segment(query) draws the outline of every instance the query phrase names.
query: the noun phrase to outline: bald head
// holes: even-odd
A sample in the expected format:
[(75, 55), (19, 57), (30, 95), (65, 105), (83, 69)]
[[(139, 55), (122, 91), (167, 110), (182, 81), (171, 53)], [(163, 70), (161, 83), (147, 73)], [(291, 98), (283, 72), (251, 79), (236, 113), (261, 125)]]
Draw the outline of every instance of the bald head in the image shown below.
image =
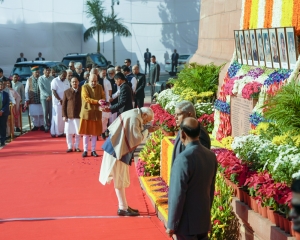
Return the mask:
[(186, 117), (182, 122), (180, 126), (181, 129), (190, 140), (199, 140), (200, 130), (200, 123), (195, 118), (191, 117)]

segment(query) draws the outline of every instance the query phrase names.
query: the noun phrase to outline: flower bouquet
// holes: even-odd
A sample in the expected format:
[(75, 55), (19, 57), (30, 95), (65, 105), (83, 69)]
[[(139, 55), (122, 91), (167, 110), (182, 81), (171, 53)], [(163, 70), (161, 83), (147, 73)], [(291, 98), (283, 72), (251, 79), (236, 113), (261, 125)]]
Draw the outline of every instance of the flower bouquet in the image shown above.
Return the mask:
[(109, 106), (109, 102), (108, 104), (105, 100), (101, 99), (98, 101), (98, 102), (100, 106), (99, 107), (100, 112), (101, 111)]

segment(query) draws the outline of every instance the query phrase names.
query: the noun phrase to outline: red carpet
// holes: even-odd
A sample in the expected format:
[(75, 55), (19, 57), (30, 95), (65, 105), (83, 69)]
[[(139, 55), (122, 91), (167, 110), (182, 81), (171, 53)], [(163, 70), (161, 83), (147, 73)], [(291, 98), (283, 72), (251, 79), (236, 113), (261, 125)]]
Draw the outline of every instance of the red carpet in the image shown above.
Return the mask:
[[(116, 214), (118, 207), (113, 185), (102, 186), (98, 181), (100, 166), (102, 157), (90, 157), (83, 159), (80, 153), (66, 153), (66, 145), (65, 138), (53, 138), (42, 132), (31, 132), (20, 137), (0, 150), (0, 239), (106, 239), (168, 239), (163, 225), (154, 214), (155, 212), (141, 188), (133, 165), (131, 169), (131, 184), (127, 190), (127, 199), (130, 206), (139, 209), (142, 217), (118, 217)], [(97, 153), (102, 156), (100, 149), (103, 141), (97, 141)]]

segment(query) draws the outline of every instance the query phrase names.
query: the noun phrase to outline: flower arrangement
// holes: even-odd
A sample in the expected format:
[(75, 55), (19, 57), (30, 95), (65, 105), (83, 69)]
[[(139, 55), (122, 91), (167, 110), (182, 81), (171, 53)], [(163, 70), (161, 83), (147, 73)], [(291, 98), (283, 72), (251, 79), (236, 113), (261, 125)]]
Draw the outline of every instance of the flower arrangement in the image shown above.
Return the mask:
[(147, 140), (142, 150), (140, 151), (139, 156), (138, 162), (136, 168), (138, 176), (159, 176), (160, 174), (160, 157), (161, 141), (164, 136), (160, 130), (158, 130), (151, 134), (149, 138)]
[(243, 98), (248, 99), (254, 98), (258, 98), (258, 95), (261, 89), (262, 84), (255, 81), (252, 82), (248, 83), (244, 86), (244, 87), (242, 91), (242, 94)]
[(214, 113), (210, 113), (212, 114), (204, 114), (200, 117), (198, 119), (199, 122), (204, 126), (208, 133), (211, 133), (213, 129), (214, 125)]
[(209, 239), (236, 239), (236, 236), (232, 236), (235, 234), (232, 230), (232, 225), (237, 222), (237, 220), (233, 212), (232, 205), (231, 207), (232, 197), (233, 191), (231, 187), (227, 186), (223, 178), (220, 173), (217, 173), (216, 178), (215, 187), (214, 200), (212, 206), (211, 215), (212, 229), (209, 235)]
[(99, 105), (99, 109), (100, 111), (105, 108), (109, 106), (109, 102), (108, 104), (105, 100), (101, 99), (98, 101), (98, 102), (100, 106)]
[(194, 106), (196, 111), (196, 115), (197, 117), (201, 117), (202, 115), (206, 114), (208, 115), (213, 114), (214, 110), (214, 107), (212, 103), (196, 103)]
[(228, 114), (230, 114), (230, 105), (226, 102), (220, 101), (222, 100), (217, 99), (215, 102), (214, 107), (221, 112)]
[(169, 113), (158, 104), (154, 104), (156, 105), (151, 105), (151, 109), (153, 110), (154, 114), (154, 120), (153, 120), (155, 125), (159, 125), (162, 129), (168, 132), (172, 132), (177, 130), (177, 127), (176, 122), (174, 116)]

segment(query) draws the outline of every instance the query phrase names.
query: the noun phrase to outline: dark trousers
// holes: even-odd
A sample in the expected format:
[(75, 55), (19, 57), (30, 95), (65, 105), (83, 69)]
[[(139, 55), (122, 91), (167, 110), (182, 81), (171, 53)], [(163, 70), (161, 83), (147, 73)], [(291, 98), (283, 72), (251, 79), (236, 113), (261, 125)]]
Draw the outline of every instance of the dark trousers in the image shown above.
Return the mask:
[(8, 115), (2, 116), (4, 115), (0, 116), (0, 140), (1, 144), (4, 144), (6, 139), (6, 133), (7, 123)]
[(143, 107), (144, 105), (144, 98), (136, 98), (134, 104), (134, 108), (138, 107), (139, 108)]
[(174, 72), (174, 68), (175, 68), (175, 72), (177, 72), (177, 67), (178, 63), (172, 63), (172, 66), (171, 71)]
[(184, 235), (176, 234), (177, 240), (208, 240), (208, 233), (202, 233), (204, 234), (190, 235)]
[(150, 62), (145, 62), (145, 76), (147, 73), (147, 66), (148, 64), (149, 71), (150, 73)]

